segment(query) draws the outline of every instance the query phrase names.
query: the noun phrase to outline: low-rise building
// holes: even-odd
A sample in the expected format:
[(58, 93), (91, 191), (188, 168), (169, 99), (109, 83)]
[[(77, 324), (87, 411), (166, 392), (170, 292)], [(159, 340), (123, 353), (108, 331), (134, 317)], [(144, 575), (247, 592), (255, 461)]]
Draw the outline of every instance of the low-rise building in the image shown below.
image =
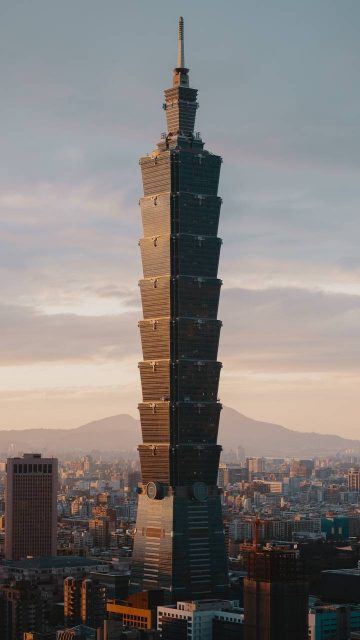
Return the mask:
[(325, 605), (312, 607), (309, 612), (309, 640), (347, 640), (351, 633), (360, 633), (360, 606), (344, 605)]
[(244, 617), (243, 612), (238, 606), (238, 601), (214, 600), (209, 598), (209, 600), (178, 602), (177, 605), (169, 606), (159, 606), (157, 610), (157, 626), (163, 640), (167, 640), (175, 637), (181, 640), (213, 640), (214, 626), (213, 624), (214, 620), (243, 625)]

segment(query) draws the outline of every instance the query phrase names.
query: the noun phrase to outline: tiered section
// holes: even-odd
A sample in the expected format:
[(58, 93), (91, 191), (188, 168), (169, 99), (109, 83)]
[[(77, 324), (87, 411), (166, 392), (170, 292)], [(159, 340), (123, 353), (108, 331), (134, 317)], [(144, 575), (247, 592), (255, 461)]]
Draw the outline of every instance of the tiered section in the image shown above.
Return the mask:
[[(217, 355), (221, 323), (217, 318), (221, 282), (217, 277), (221, 241), (217, 236), (221, 200), (217, 195), (221, 159), (201, 149), (182, 149), (179, 145), (174, 149), (159, 152), (140, 160), (145, 195), (140, 202), (145, 237), (140, 241), (144, 278), (140, 283), (144, 320), (139, 322), (144, 360), (140, 365), (143, 400), (140, 409), (144, 444), (140, 448), (143, 483), (160, 482), (172, 487), (188, 485), (201, 481), (215, 486), (220, 450), (216, 443), (220, 407), (217, 398), (221, 364), (217, 360)], [(145, 413), (153, 416), (151, 431), (143, 421)], [(186, 412), (179, 410), (180, 403), (188, 408)], [(209, 428), (209, 416), (213, 426)]]
[(176, 133), (180, 131), (188, 133), (194, 131), (196, 112), (198, 105), (196, 99), (198, 90), (183, 86), (175, 86), (165, 91), (165, 102), (163, 106), (166, 111), (167, 125), (169, 133)]

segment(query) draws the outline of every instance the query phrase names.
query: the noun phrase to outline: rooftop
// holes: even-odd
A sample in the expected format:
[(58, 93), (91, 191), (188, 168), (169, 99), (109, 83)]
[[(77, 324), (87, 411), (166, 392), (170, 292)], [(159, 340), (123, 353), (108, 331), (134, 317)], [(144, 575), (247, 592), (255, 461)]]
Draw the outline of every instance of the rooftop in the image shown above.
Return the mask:
[(360, 576), (360, 568), (351, 568), (349, 569), (343, 569), (327, 570), (321, 572), (324, 574), (330, 574), (349, 575)]
[(92, 559), (79, 556), (45, 556), (47, 557), (30, 558), (14, 561), (3, 561), (1, 564), (6, 567), (17, 569), (50, 569), (52, 568), (57, 569), (69, 567), (71, 568), (84, 566), (85, 567), (96, 566), (100, 564), (107, 564), (98, 558), (94, 558)]

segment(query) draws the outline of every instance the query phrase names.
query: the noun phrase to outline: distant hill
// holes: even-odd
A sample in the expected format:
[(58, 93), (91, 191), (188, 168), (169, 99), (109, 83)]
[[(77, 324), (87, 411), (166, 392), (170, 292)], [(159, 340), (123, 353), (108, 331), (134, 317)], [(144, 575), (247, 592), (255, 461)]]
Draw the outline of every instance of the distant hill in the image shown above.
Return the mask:
[(88, 453), (93, 450), (104, 451), (126, 451), (135, 450), (140, 438), (140, 423), (128, 414), (121, 414), (115, 416), (104, 418), (73, 429), (35, 429), (13, 430), (0, 430), (0, 453), (7, 453), (11, 450), (15, 455), (19, 452), (31, 452), (36, 451), (57, 456), (66, 453), (76, 454), (81, 453)]
[[(0, 430), (0, 452), (4, 455), (35, 451), (55, 455), (87, 453), (93, 450), (108, 452), (124, 452), (135, 451), (141, 439), (139, 422), (129, 415), (121, 414), (91, 422), (74, 429), (44, 429)], [(282, 457), (292, 456), (305, 457), (333, 455), (348, 449), (360, 454), (360, 441), (347, 439), (332, 435), (326, 435), (310, 432), (305, 433), (292, 430), (279, 425), (251, 419), (233, 409), (225, 407), (222, 412), (219, 440), (225, 450), (236, 449), (239, 445), (243, 446), (247, 455)]]
[(295, 431), (276, 424), (254, 420), (233, 409), (225, 407), (222, 412), (219, 441), (225, 449), (235, 448), (239, 444), (243, 446), (247, 455), (282, 457), (292, 456), (299, 457), (307, 457), (332, 455), (349, 450), (360, 453), (360, 440), (353, 440), (340, 437), (336, 435)]

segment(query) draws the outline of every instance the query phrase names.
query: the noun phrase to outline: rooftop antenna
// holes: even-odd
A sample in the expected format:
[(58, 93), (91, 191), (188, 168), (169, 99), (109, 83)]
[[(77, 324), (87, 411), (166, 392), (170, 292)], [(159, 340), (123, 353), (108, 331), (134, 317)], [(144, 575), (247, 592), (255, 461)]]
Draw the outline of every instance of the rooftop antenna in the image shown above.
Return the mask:
[(177, 63), (177, 69), (181, 69), (185, 68), (184, 51), (184, 21), (183, 17), (179, 17), (178, 28), (178, 40)]
[(185, 66), (184, 51), (184, 21), (183, 17), (180, 17), (178, 23), (178, 41), (177, 62), (176, 66), (173, 72), (173, 86), (179, 86), (188, 87), (189, 85), (188, 70)]

